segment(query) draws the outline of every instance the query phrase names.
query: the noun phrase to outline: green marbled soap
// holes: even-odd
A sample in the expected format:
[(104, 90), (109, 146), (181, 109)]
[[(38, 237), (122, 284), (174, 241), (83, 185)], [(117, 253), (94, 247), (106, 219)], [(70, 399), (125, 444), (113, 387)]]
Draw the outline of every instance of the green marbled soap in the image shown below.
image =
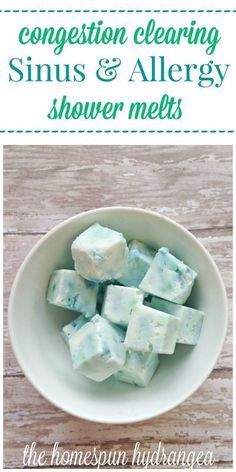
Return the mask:
[(61, 269), (63, 270), (55, 270), (51, 275), (48, 287), (47, 295), (47, 299), (49, 303), (81, 313), (88, 317), (95, 315), (97, 301), (98, 285), (88, 281), (83, 278), (73, 270)]
[(141, 289), (146, 292), (161, 298), (180, 304), (184, 304), (189, 296), (191, 292), (194, 282), (197, 276), (197, 273), (170, 253), (168, 249), (163, 247), (164, 248), (159, 249), (139, 287)]

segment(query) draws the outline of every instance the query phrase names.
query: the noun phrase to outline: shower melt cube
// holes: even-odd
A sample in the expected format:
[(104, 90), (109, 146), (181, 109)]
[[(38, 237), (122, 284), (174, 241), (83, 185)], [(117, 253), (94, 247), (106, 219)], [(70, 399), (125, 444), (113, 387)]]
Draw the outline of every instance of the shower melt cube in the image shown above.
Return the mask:
[(191, 292), (197, 273), (171, 254), (170, 254), (168, 249), (163, 247), (158, 252), (152, 262), (149, 269), (146, 274), (139, 287), (143, 290), (151, 294), (175, 303), (184, 304), (189, 296)]
[(126, 241), (122, 234), (118, 232), (102, 226), (98, 224), (94, 224), (82, 233), (73, 241), (71, 249), (76, 271), (86, 279), (96, 282), (102, 282), (120, 277), (124, 270), (128, 253)]
[(113, 375), (119, 380), (128, 383), (137, 385), (141, 387), (146, 387), (149, 383), (153, 376), (158, 366), (159, 362), (158, 355), (152, 352), (145, 353), (132, 351), (127, 351), (126, 356), (126, 360), (124, 365), (121, 369)]
[(140, 289), (130, 287), (126, 287), (115, 285), (109, 285), (106, 290), (103, 302), (102, 310), (101, 315), (105, 318), (111, 322), (119, 325), (123, 327), (127, 327), (130, 319), (131, 312), (136, 305), (142, 305), (144, 296)]
[(95, 314), (97, 301), (98, 285), (94, 283), (87, 281), (73, 270), (61, 269), (63, 270), (55, 270), (51, 275), (48, 288), (47, 299), (49, 303), (81, 313), (89, 317)]
[(74, 320), (70, 323), (63, 327), (61, 332), (62, 336), (65, 341), (68, 346), (69, 344), (69, 338), (77, 331), (88, 322), (88, 320), (84, 315), (80, 315)]
[(178, 321), (176, 317), (167, 314), (144, 305), (136, 306), (131, 314), (130, 320), (126, 334), (125, 341), (125, 345), (128, 350), (131, 350), (143, 352), (151, 352), (163, 354), (173, 354), (174, 352), (177, 339), (178, 329)]
[(123, 274), (119, 279), (119, 282), (125, 286), (136, 287), (138, 288), (148, 269), (156, 253), (156, 251), (143, 243), (135, 240), (129, 241), (128, 248), (129, 250), (125, 270)]
[(121, 336), (122, 330), (113, 326), (106, 320), (98, 315), (95, 315), (91, 320), (69, 338), (69, 344), (73, 365), (81, 374), (98, 382), (102, 381), (109, 377), (124, 366), (125, 359), (125, 350), (123, 342), (124, 338), (124, 332)]
[(154, 297), (153, 296), (151, 302), (147, 303), (147, 305), (153, 308), (164, 312), (174, 316), (178, 318), (179, 322), (179, 327), (178, 332), (177, 343), (196, 345), (199, 339), (203, 322), (204, 316), (203, 312), (192, 308), (180, 305), (175, 304), (165, 300)]

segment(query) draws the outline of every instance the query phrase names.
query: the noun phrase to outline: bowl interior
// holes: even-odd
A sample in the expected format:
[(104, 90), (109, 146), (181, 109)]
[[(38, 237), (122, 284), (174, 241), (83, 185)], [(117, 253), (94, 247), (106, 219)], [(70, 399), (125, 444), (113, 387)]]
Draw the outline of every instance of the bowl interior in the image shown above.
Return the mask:
[[(96, 421), (116, 423), (142, 420), (163, 413), (177, 405), (191, 394), (209, 374), (221, 350), (226, 330), (227, 314), (225, 291), (217, 268), (209, 255), (195, 238), (183, 228), (168, 219), (150, 212), (126, 208), (109, 208), (96, 210), (82, 214), (68, 220), (51, 231), (35, 246), (19, 270), (12, 289), (9, 306), (9, 326), (13, 347), (21, 367), (34, 386), (49, 400), (61, 408), (77, 416)], [(95, 221), (122, 232), (127, 239), (138, 239), (158, 249), (163, 245), (167, 246), (174, 254), (198, 272), (198, 277), (187, 305), (205, 311), (205, 317), (199, 343), (195, 348), (178, 344), (174, 355), (160, 355), (160, 368), (148, 387), (144, 389), (116, 381), (113, 377), (102, 383), (96, 383), (81, 376), (72, 368), (68, 350), (60, 334), (61, 328), (76, 317), (76, 313), (49, 305), (45, 299), (46, 290), (51, 271), (56, 268), (73, 268), (70, 247), (74, 238)]]

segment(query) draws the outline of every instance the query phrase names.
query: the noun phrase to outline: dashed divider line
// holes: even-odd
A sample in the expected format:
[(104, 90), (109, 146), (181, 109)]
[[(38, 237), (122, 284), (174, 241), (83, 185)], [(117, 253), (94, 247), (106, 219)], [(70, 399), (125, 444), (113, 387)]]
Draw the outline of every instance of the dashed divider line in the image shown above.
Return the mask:
[(236, 9), (0, 9), (0, 13), (236, 13)]
[(64, 130), (60, 129), (59, 130), (55, 129), (48, 130), (46, 129), (36, 129), (32, 130), (26, 129), (0, 129), (0, 134), (34, 134), (89, 134), (120, 134), (166, 134), (192, 134), (190, 133), (197, 134), (230, 134), (235, 133), (235, 129), (213, 129), (207, 130), (203, 129), (183, 130), (176, 130), (170, 129), (165, 130), (155, 129), (128, 129), (122, 130), (108, 129), (106, 130), (88, 129)]

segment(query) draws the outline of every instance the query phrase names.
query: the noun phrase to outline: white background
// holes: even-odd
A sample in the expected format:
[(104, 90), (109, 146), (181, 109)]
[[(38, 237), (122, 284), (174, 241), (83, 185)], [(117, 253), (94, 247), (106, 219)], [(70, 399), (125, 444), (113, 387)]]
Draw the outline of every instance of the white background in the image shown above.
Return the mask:
[[(139, 129), (190, 129), (233, 129), (235, 124), (234, 95), (234, 87), (236, 82), (234, 42), (234, 29), (236, 13), (164, 13), (160, 14), (120, 13), (89, 14), (67, 13), (24, 13), (0, 13), (0, 39), (1, 43), (0, 56), (0, 95), (1, 100), (0, 129)], [(215, 53), (209, 56), (205, 52), (205, 46), (171, 45), (149, 45), (135, 46), (130, 39), (124, 46), (65, 46), (63, 53), (59, 55), (54, 55), (52, 46), (23, 46), (18, 44), (18, 32), (22, 26), (78, 26), (83, 22), (102, 19), (105, 24), (114, 26), (125, 25), (128, 32), (132, 32), (136, 24), (144, 25), (149, 18), (154, 18), (159, 26), (187, 26), (193, 18), (200, 25), (216, 26), (220, 31), (222, 38), (216, 49)], [(159, 101), (164, 93), (182, 98), (183, 117), (179, 120), (128, 120), (125, 112), (120, 113), (116, 121), (99, 119), (93, 120), (49, 120), (47, 116), (54, 97), (60, 97), (65, 94), (72, 102), (81, 101), (143, 101)], [(151, 55), (157, 56), (164, 55), (167, 63), (206, 63), (210, 60), (222, 64), (231, 63), (222, 87), (199, 88), (196, 83), (173, 82), (159, 83), (127, 82), (138, 57), (147, 59)], [(86, 63), (87, 77), (83, 83), (12, 83), (8, 81), (9, 68), (8, 63), (11, 57), (21, 57), (25, 59), (29, 54), (35, 63)], [(219, 142), (232, 141), (232, 135), (152, 135), (106, 135), (50, 135), (18, 136), (12, 135), (0, 136), (4, 142), (22, 142), (26, 139), (32, 142), (115, 142), (173, 142), (189, 140), (196, 142)], [(164, 2), (114, 2), (64, 2), (33, 2), (7, 2), (1, 1), (1, 8), (70, 8), (136, 8), (205, 8), (235, 8), (235, 2)], [(95, 74), (100, 57), (119, 57), (123, 61), (118, 70), (118, 77), (112, 83), (104, 83), (96, 79)]]

